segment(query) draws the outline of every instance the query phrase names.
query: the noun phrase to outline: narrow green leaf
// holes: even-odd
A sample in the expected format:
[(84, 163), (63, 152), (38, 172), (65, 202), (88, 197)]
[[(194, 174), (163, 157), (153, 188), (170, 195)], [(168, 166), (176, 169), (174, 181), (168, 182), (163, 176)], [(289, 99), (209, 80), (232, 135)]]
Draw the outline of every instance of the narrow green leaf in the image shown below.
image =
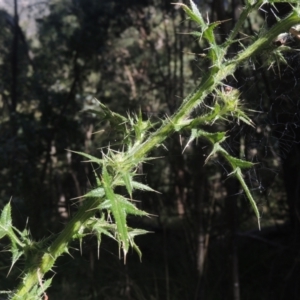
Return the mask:
[(223, 148), (220, 145), (220, 143), (224, 141), (226, 139), (225, 134), (227, 133), (223, 132), (219, 132), (211, 133), (193, 128), (191, 131), (191, 135), (184, 149), (183, 148), (183, 153), (184, 151), (191, 142), (197, 138), (202, 137), (203, 137), (209, 140), (213, 145), (213, 149), (206, 159), (207, 162), (209, 158), (218, 151), (219, 151)]
[(7, 231), (5, 227), (3, 227), (0, 223), (0, 239), (6, 236), (7, 235)]
[(131, 183), (134, 189), (145, 191), (154, 192), (158, 193), (160, 192), (156, 191), (147, 185), (144, 184), (136, 181), (132, 181)]
[(12, 224), (11, 211), (11, 207), (10, 202), (6, 204), (1, 213), (0, 220), (0, 239), (7, 235), (8, 231), (11, 230), (12, 230)]
[(103, 234), (115, 240), (115, 238), (111, 232), (108, 230), (110, 230), (114, 227), (115, 229), (115, 225), (112, 224), (107, 222), (104, 218), (104, 216), (103, 216), (99, 219), (94, 218), (92, 221), (92, 228), (93, 234), (95, 234), (97, 238), (97, 255), (99, 260), (100, 254), (100, 247), (102, 238), (102, 234)]
[[(131, 176), (131, 185), (133, 190), (135, 189), (147, 191), (154, 192), (158, 192), (146, 185), (136, 181), (132, 181), (134, 180), (132, 179), (135, 174), (133, 171), (130, 176)], [(126, 186), (125, 182), (123, 178), (116, 178), (114, 181), (114, 186)], [(149, 158), (152, 159), (154, 158)]]
[(8, 272), (7, 276), (9, 275), (14, 265), (17, 261), (23, 254), (24, 253), (22, 249), (21, 251), (14, 242), (11, 243), (11, 247), (10, 251), (12, 254), (12, 261), (11, 266)]
[(119, 130), (123, 131), (126, 130), (126, 126), (124, 125), (129, 121), (125, 117), (119, 114), (112, 111), (106, 106), (99, 101), (97, 99), (100, 110), (92, 109), (87, 109), (84, 111), (89, 112), (95, 114), (100, 117), (101, 120), (106, 120), (110, 122), (111, 126), (113, 126), (115, 130)]
[(83, 152), (74, 151), (70, 150), (67, 151), (69, 151), (80, 155), (85, 157), (89, 159), (90, 160), (86, 162), (93, 162), (98, 164), (101, 165), (103, 164), (103, 159), (100, 159), (98, 158)]
[(202, 33), (197, 31), (191, 31), (193, 32), (189, 32), (188, 34), (201, 38), (202, 37)]
[(190, 18), (192, 20), (196, 22), (201, 28), (203, 31), (206, 27), (206, 24), (203, 19), (200, 13), (195, 4), (191, 1), (191, 5), (193, 10), (194, 7), (195, 11), (195, 12), (189, 8), (188, 6), (182, 3), (177, 3), (175, 4), (181, 6), (186, 13)]
[(10, 202), (6, 204), (2, 211), (0, 219), (0, 223), (4, 226), (7, 226), (5, 227), (10, 228), (12, 225), (11, 211), (11, 207)]
[(230, 163), (233, 169), (237, 168), (237, 167), (242, 169), (251, 168), (254, 166), (254, 163), (233, 157), (233, 156), (226, 154), (224, 154), (224, 155), (229, 163)]
[(115, 196), (117, 200), (118, 201), (120, 206), (126, 213), (126, 214), (130, 214), (142, 216), (148, 216), (149, 214), (144, 211), (143, 211), (139, 209), (131, 202), (121, 195), (117, 194), (115, 194)]
[(211, 46), (217, 46), (215, 40), (214, 32), (213, 31), (215, 28), (216, 27), (220, 24), (220, 22), (217, 22), (209, 24), (206, 30), (205, 31), (205, 35), (204, 35), (206, 39), (207, 39)]
[(192, 19), (196, 21), (199, 25), (204, 27), (205, 25), (206, 27), (206, 24), (203, 19), (201, 14), (196, 5), (192, 0), (190, 0), (190, 3), (192, 10), (193, 15)]
[(182, 151), (183, 154), (185, 150), (185, 149), (197, 138), (202, 135), (202, 131), (194, 128), (192, 128), (191, 131), (191, 135), (186, 145)]
[(84, 232), (85, 226), (81, 226), (76, 234), (75, 236), (74, 234), (74, 239), (79, 239), (80, 251), (81, 255), (82, 253), (82, 242), (83, 238), (87, 235)]
[(107, 106), (103, 104), (99, 101), (98, 102), (99, 106), (100, 106), (108, 120), (114, 124), (119, 125), (125, 122), (127, 122), (127, 118), (121, 115), (110, 110)]
[(111, 202), (108, 200), (106, 200), (102, 202), (98, 207), (100, 210), (107, 210), (111, 209)]
[(133, 189), (132, 182), (131, 174), (129, 172), (127, 173), (123, 172), (122, 175), (122, 179), (124, 180), (125, 186), (129, 195), (131, 196), (129, 197), (132, 197), (132, 193)]
[(107, 199), (111, 202), (111, 210), (115, 220), (117, 227), (118, 235), (118, 239), (121, 243), (121, 244), (125, 258), (128, 251), (129, 245), (127, 228), (126, 219), (126, 214), (124, 208), (118, 200), (111, 187), (111, 181), (108, 174), (105, 166), (103, 166), (103, 185)]
[(248, 125), (252, 126), (250, 127), (255, 127), (255, 125), (251, 119), (245, 114), (241, 112), (240, 112), (237, 117), (238, 119), (242, 121)]
[(136, 229), (129, 228), (128, 234), (129, 238), (130, 246), (136, 251), (139, 256), (141, 262), (142, 256), (142, 254), (139, 248), (135, 242), (134, 241), (134, 237), (140, 235), (142, 235), (150, 232), (145, 230), (134, 228)]
[(210, 133), (202, 131), (201, 134), (203, 136), (209, 140), (212, 144), (220, 143), (223, 142), (226, 138), (226, 132), (220, 132)]
[(96, 234), (98, 238), (99, 236), (100, 238), (101, 234), (103, 234), (115, 240), (115, 237), (105, 228), (106, 224), (100, 223), (98, 223), (98, 222), (94, 224), (93, 229), (94, 234)]
[(243, 175), (240, 168), (238, 166), (234, 171), (234, 173), (236, 177), (239, 181), (247, 197), (250, 202), (251, 205), (257, 218), (259, 230), (260, 230), (260, 214), (255, 201), (252, 196), (250, 191), (247, 185), (244, 180)]
[(82, 197), (89, 198), (87, 197), (92, 198), (103, 198), (105, 194), (105, 192), (104, 188), (100, 187), (96, 188), (90, 191)]
[[(95, 217), (87, 221), (82, 228), (84, 228), (84, 232), (91, 232), (97, 237), (98, 253), (98, 259), (99, 257), (100, 252), (101, 238), (102, 234), (103, 234), (115, 240), (116, 240), (114, 236), (111, 232), (115, 232), (116, 227), (115, 224), (114, 224), (107, 222), (104, 218), (104, 214), (100, 219)], [(80, 239), (85, 236), (89, 233), (84, 233), (83, 233), (82, 229), (80, 234), (75, 237)]]
[(95, 170), (94, 171), (95, 177), (97, 186), (99, 187), (102, 186), (101, 180)]

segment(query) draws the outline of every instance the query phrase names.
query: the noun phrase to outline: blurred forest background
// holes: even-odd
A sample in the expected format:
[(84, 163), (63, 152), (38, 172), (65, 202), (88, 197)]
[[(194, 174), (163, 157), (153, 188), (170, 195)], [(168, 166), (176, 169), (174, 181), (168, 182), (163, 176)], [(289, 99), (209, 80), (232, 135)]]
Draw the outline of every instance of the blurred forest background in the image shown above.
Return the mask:
[[(215, 299), (300, 299), (300, 209), (300, 133), (299, 96), (300, 60), (298, 51), (288, 51), (285, 57), (287, 64), (269, 64), (270, 58), (267, 52), (237, 70), (235, 79), (226, 83), (240, 90), (256, 128), (235, 123), (223, 124), (228, 133), (226, 149), (237, 156), (256, 162), (256, 167), (247, 173), (247, 179), (262, 215), (260, 232), (254, 214), (237, 181), (228, 178), (227, 166), (218, 156), (204, 166), (208, 146), (200, 140), (182, 152), (188, 137), (175, 135), (165, 143), (165, 149), (153, 154), (161, 158), (144, 165), (140, 171), (142, 180), (161, 193), (138, 193), (133, 197), (140, 200), (139, 207), (155, 215), (152, 219), (132, 218), (128, 223), (153, 232), (136, 239), (144, 255), (141, 264), (135, 251), (129, 254), (126, 266), (118, 257), (118, 245), (110, 240), (103, 240), (98, 261), (96, 238), (85, 239), (81, 256), (78, 243), (74, 243), (69, 256), (60, 257), (54, 271), (53, 285), (48, 292), (49, 299), (134, 299), (138, 300)], [(193, 31), (182, 10), (167, 0), (68, 0), (28, 1), (2, 0), (0, 15), (0, 207), (4, 206), (12, 197), (14, 223), (20, 229), (29, 228), (33, 238), (37, 240), (59, 232), (76, 210), (77, 204), (70, 199), (84, 195), (93, 185), (92, 168), (77, 155), (70, 153), (66, 149), (101, 155), (100, 149), (109, 145), (116, 148), (121, 147), (121, 142), (116, 132), (95, 114), (87, 113), (86, 109), (97, 109), (97, 99), (122, 115), (141, 110), (145, 118), (159, 119), (174, 112), (185, 96), (192, 90), (207, 67), (207, 62), (201, 55), (205, 46), (186, 33)], [(227, 20), (217, 28), (218, 39), (222, 43), (238, 18), (244, 4), (244, 0), (203, 0), (195, 2), (211, 21)], [(275, 14), (282, 17), (291, 10), (288, 3), (276, 7), (265, 5), (259, 13), (251, 15), (239, 37), (251, 42), (261, 29), (265, 30), (276, 21)], [(23, 267), (20, 261), (7, 278), (11, 254), (5, 251), (5, 241), (1, 241), (0, 269), (0, 290), (13, 289)], [(293, 40), (289, 46), (297, 48), (297, 43)], [(232, 56), (239, 50), (232, 47)]]

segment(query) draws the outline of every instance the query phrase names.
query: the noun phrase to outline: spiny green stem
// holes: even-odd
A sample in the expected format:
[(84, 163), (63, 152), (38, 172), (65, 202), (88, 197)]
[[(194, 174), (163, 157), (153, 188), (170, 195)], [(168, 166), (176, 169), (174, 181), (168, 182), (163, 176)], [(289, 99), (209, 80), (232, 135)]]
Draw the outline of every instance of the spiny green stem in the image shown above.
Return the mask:
[(227, 40), (224, 44), (226, 48), (230, 45), (235, 38), (239, 32), (245, 21), (250, 13), (254, 10), (261, 6), (263, 1), (261, 0), (259, 1), (253, 5), (246, 5), (245, 9), (242, 12), (238, 19), (236, 24), (230, 34)]
[(279, 22), (271, 28), (271, 30), (230, 61), (222, 68), (216, 71), (216, 68), (212, 68), (208, 74), (203, 79), (194, 92), (187, 96), (177, 111), (170, 119), (166, 119), (161, 127), (149, 137), (149, 139), (137, 147), (132, 149), (130, 155), (140, 158), (145, 157), (147, 153), (163, 142), (167, 137), (175, 131), (174, 125), (178, 124), (190, 115), (191, 111), (195, 109), (204, 99), (212, 91), (227, 77), (233, 74), (233, 73), (240, 64), (251, 57), (255, 56), (259, 52), (268, 47), (273, 40), (279, 34), (286, 31), (294, 25), (300, 22), (300, 17), (295, 11), (285, 19)]
[(95, 214), (95, 209), (101, 200), (101, 199), (90, 198), (84, 200), (83, 204), (78, 211), (55, 240), (53, 242), (46, 252), (42, 257), (38, 266), (30, 269), (28, 273), (23, 280), (14, 296), (13, 296), (12, 300), (16, 300), (23, 299), (22, 297), (28, 293), (33, 286), (39, 282), (39, 276), (42, 278), (53, 266), (57, 258), (62, 254), (68, 250), (68, 245), (83, 224)]
[(259, 38), (256, 42), (251, 45), (244, 51), (239, 54), (231, 63), (234, 64), (238, 63), (239, 64), (244, 60), (249, 58), (249, 54), (250, 52), (252, 57), (262, 50), (272, 43), (272, 42), (277, 36), (283, 32), (288, 32), (291, 27), (297, 24), (299, 24), (300, 20), (300, 18), (299, 13), (295, 10), (286, 18), (281, 20), (275, 25), (263, 36)]

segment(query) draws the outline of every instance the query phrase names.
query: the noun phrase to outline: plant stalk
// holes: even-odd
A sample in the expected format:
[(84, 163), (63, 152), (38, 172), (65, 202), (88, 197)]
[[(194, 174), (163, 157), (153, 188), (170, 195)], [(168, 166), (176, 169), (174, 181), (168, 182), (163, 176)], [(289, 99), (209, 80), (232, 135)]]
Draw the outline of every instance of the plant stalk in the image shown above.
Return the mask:
[[(300, 18), (295, 9), (292, 14), (275, 25), (266, 33), (255, 42), (230, 61), (225, 63), (222, 68), (212, 67), (206, 75), (204, 75), (200, 83), (194, 91), (186, 97), (181, 105), (173, 116), (164, 120), (162, 126), (149, 136), (145, 142), (131, 149), (126, 157), (131, 162), (133, 156), (135, 161), (141, 159), (148, 155), (150, 151), (158, 146), (171, 134), (184, 128), (187, 121), (192, 111), (204, 101), (205, 97), (220, 85), (223, 80), (232, 74), (240, 64), (257, 54), (266, 49), (278, 34), (288, 31), (292, 26), (300, 22)], [(40, 283), (40, 278), (44, 276), (54, 265), (57, 258), (65, 252), (68, 252), (68, 245), (74, 238), (83, 224), (95, 214), (95, 209), (103, 199), (99, 198), (87, 198), (72, 219), (47, 250), (39, 261), (39, 264), (27, 270), (27, 274), (11, 299), (16, 300), (22, 299), (31, 290), (33, 286)], [(236, 34), (237, 30), (233, 29), (232, 37)]]

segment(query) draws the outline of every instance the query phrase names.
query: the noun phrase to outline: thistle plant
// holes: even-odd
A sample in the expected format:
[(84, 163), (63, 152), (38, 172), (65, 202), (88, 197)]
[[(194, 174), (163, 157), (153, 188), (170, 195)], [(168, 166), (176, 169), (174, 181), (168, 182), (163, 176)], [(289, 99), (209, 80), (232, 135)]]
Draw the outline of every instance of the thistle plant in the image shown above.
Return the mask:
[[(123, 116), (113, 112), (107, 107), (99, 102), (99, 111), (94, 111), (100, 118), (108, 120), (112, 127), (123, 134), (123, 144), (121, 148), (116, 150), (109, 147), (97, 157), (81, 152), (74, 152), (84, 157), (85, 161), (93, 165), (96, 184), (94, 188), (82, 197), (82, 203), (77, 212), (61, 233), (42, 241), (36, 242), (31, 240), (27, 230), (21, 231), (12, 226), (11, 209), (9, 202), (3, 210), (0, 219), (0, 238), (7, 237), (10, 241), (10, 250), (12, 254), (11, 268), (22, 255), (25, 261), (25, 265), (19, 285), (15, 290), (9, 293), (10, 299), (47, 299), (46, 290), (51, 285), (51, 279), (43, 280), (44, 276), (53, 268), (57, 258), (68, 251), (70, 242), (77, 239), (81, 245), (82, 239), (91, 232), (97, 237), (99, 250), (102, 235), (106, 235), (117, 242), (125, 262), (128, 251), (130, 247), (134, 248), (141, 257), (141, 252), (134, 239), (137, 235), (145, 234), (146, 230), (131, 228), (127, 225), (127, 215), (146, 216), (150, 217), (148, 213), (137, 208), (133, 199), (133, 193), (137, 190), (148, 192), (155, 192), (152, 188), (136, 180), (139, 166), (146, 161), (156, 158), (149, 155), (152, 150), (163, 145), (164, 141), (174, 133), (188, 132), (190, 136), (185, 147), (197, 139), (203, 138), (212, 146), (206, 162), (214, 155), (221, 155), (232, 169), (228, 177), (235, 177), (239, 182), (252, 207), (260, 228), (260, 216), (258, 208), (244, 179), (243, 173), (248, 169), (253, 167), (253, 163), (233, 156), (222, 146), (227, 137), (226, 132), (214, 131), (214, 124), (234, 119), (250, 126), (255, 126), (241, 104), (240, 93), (235, 89), (227, 88), (225, 83), (227, 78), (234, 75), (235, 70), (244, 63), (263, 52), (280, 53), (280, 47), (274, 48), (272, 41), (280, 34), (288, 31), (294, 26), (300, 22), (300, 8), (298, 4), (288, 16), (281, 20), (269, 30), (259, 35), (253, 43), (246, 47), (242, 47), (235, 57), (229, 59), (227, 55), (229, 47), (235, 44), (241, 45), (238, 35), (249, 14), (258, 9), (265, 3), (274, 3), (279, 1), (247, 0), (245, 6), (237, 23), (224, 43), (218, 45), (214, 31), (220, 22), (211, 23), (205, 19), (194, 3), (190, 0), (190, 6), (181, 3), (177, 3), (185, 12), (188, 18), (197, 25), (198, 30), (190, 33), (198, 39), (205, 40), (209, 46), (205, 57), (210, 60), (210, 65), (197, 87), (186, 97), (173, 115), (165, 118), (158, 123), (143, 119), (142, 114)], [(202, 108), (208, 95), (213, 95), (214, 102), (201, 114), (192, 118), (192, 112), (197, 108)], [(116, 193), (116, 187), (123, 187), (126, 194)]]

